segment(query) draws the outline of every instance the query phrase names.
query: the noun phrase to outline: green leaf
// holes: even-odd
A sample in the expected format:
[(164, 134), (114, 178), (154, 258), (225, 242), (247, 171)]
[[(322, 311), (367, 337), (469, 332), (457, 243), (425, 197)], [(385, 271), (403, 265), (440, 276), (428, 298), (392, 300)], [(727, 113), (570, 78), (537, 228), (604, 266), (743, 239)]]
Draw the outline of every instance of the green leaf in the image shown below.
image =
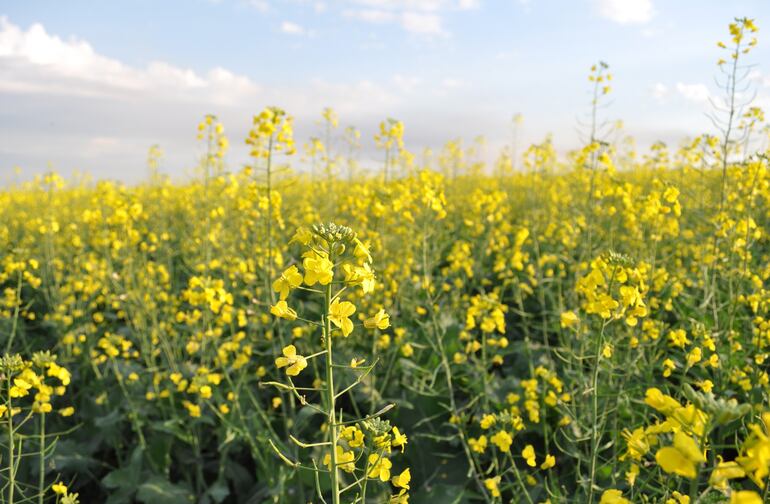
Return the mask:
[(105, 504), (129, 504), (133, 502), (133, 496), (135, 492), (135, 488), (123, 488), (111, 491), (109, 496), (105, 502)]
[(427, 489), (423, 489), (414, 494), (412, 500), (424, 504), (464, 504), (469, 502), (466, 496), (465, 489), (462, 487), (450, 485), (434, 485)]
[(138, 501), (147, 504), (185, 504), (193, 501), (194, 497), (190, 491), (180, 486), (174, 484), (159, 476), (152, 476), (148, 481), (139, 486), (136, 497)]
[(56, 450), (52, 456), (53, 465), (57, 471), (65, 471), (86, 472), (98, 466), (100, 462), (86, 454), (87, 450), (81, 445), (69, 440), (60, 440), (56, 446)]
[(135, 489), (139, 483), (141, 478), (142, 460), (143, 452), (141, 447), (137, 447), (132, 453), (127, 466), (114, 470), (109, 473), (102, 479), (102, 483), (108, 488), (113, 489)]
[(102, 429), (114, 426), (118, 424), (123, 421), (124, 417), (117, 408), (110, 413), (104, 416), (95, 418), (94, 421), (94, 425), (99, 428)]
[(180, 419), (174, 419), (161, 422), (155, 422), (150, 426), (154, 430), (171, 434), (181, 441), (187, 444), (192, 444), (193, 439), (189, 430), (185, 429)]
[(228, 486), (224, 480), (220, 479), (210, 486), (206, 493), (213, 501), (217, 503), (221, 503), (224, 499), (230, 495), (230, 491)]

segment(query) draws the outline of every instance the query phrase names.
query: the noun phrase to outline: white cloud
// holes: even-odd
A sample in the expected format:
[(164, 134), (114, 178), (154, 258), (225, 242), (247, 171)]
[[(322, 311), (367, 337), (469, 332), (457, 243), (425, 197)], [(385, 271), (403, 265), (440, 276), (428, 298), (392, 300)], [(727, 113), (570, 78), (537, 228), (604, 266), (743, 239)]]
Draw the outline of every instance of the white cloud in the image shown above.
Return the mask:
[(293, 22), (287, 21), (283, 21), (280, 27), (282, 32), (291, 35), (304, 35), (305, 31), (303, 27)]
[(228, 104), (245, 96), (252, 96), (259, 92), (259, 87), (248, 78), (217, 67), (202, 76), (191, 70), (158, 61), (152, 62), (144, 68), (131, 67), (117, 60), (98, 54), (87, 42), (74, 38), (66, 41), (57, 36), (48, 34), (41, 24), (33, 24), (26, 32), (10, 22), (6, 17), (0, 17), (0, 91), (19, 93), (46, 93), (50, 94), (133, 99), (140, 94), (154, 94), (157, 98), (170, 97), (185, 100), (205, 100), (215, 104)]
[(766, 75), (758, 69), (755, 68), (750, 70), (749, 74), (747, 76), (748, 79), (755, 84), (760, 87), (770, 87), (770, 75)]
[(446, 12), (474, 10), (480, 7), (480, 0), (346, 0), (347, 7), (341, 11), (344, 16), (375, 24), (396, 23), (406, 31), (416, 34), (428, 36), (444, 36), (448, 35), (443, 25), (443, 19)]
[(421, 78), (413, 76), (406, 76), (399, 74), (395, 74), (392, 79), (394, 86), (404, 93), (411, 93), (421, 84), (422, 80)]
[(246, 5), (255, 9), (261, 12), (268, 12), (270, 9), (270, 3), (266, 0), (245, 0)]
[(411, 33), (433, 36), (442, 35), (447, 35), (442, 26), (442, 18), (437, 14), (425, 11), (410, 11), (398, 12), (390, 10), (374, 9), (358, 9), (356, 10), (347, 10), (343, 11), (343, 15), (369, 23), (376, 24), (383, 24), (396, 22), (405, 30)]
[(235, 169), (247, 160), (248, 152), (243, 143), (236, 140), (247, 136), (251, 114), (268, 105), (280, 105), (297, 118), (298, 138), (309, 136), (308, 124), (312, 124), (324, 106), (332, 106), (348, 124), (361, 125), (365, 131), (384, 117), (405, 110), (406, 96), (420, 90), (418, 77), (395, 76), (386, 85), (363, 79), (344, 82), (333, 82), (313, 78), (295, 84), (267, 86), (223, 68), (215, 68), (202, 72), (158, 60), (140, 68), (101, 54), (86, 41), (78, 38), (64, 38), (48, 33), (40, 23), (23, 29), (0, 16), (0, 100), (3, 116), (19, 118), (0, 124), (0, 171), (16, 164), (36, 170), (47, 169), (49, 161), (55, 161), (54, 168), (71, 173), (73, 168), (83, 168), (101, 177), (114, 176), (126, 180), (138, 180), (142, 175), (147, 146), (158, 143), (167, 151), (167, 162), (178, 175), (196, 162), (194, 154), (201, 146), (195, 142), (194, 126), (205, 113), (215, 113), (223, 120), (232, 139), (231, 166)]
[(652, 96), (658, 101), (662, 101), (667, 96), (668, 92), (668, 88), (665, 84), (658, 82), (653, 85), (651, 91)]
[(685, 84), (680, 82), (676, 84), (676, 91), (686, 100), (691, 102), (700, 104), (708, 102), (711, 97), (711, 94), (706, 85), (701, 83), (691, 84)]
[[(221, 107), (236, 107), (245, 104), (281, 104), (298, 115), (308, 112), (314, 114), (325, 103), (336, 106), (342, 103), (347, 111), (357, 115), (367, 108), (366, 103), (394, 105), (399, 97), (381, 86), (366, 80), (344, 83), (332, 83), (316, 79), (297, 87), (281, 86), (270, 88), (258, 84), (248, 77), (219, 67), (201, 73), (165, 62), (155, 61), (142, 68), (132, 66), (100, 54), (86, 41), (76, 38), (66, 40), (47, 32), (41, 24), (34, 24), (26, 31), (10, 22), (7, 17), (0, 16), (0, 94), (14, 94), (107, 99), (130, 103), (174, 103)], [(398, 76), (393, 80), (398, 90), (416, 86), (418, 79)], [(283, 31), (293, 34), (311, 34), (295, 23), (284, 22), (281, 27)]]
[(120, 151), (122, 146), (120, 139), (113, 137), (94, 137), (87, 140), (82, 151), (84, 156), (90, 158), (96, 158), (107, 155), (116, 155)]
[(366, 7), (371, 8), (390, 10), (406, 10), (429, 11), (437, 11), (444, 7), (448, 6), (449, 3), (444, 0), (349, 0), (349, 3)]
[(460, 0), (458, 4), (458, 8), (461, 10), (470, 10), (479, 8), (480, 4), (480, 0)]
[(425, 13), (410, 11), (405, 11), (401, 17), (401, 24), (404, 29), (412, 33), (428, 35), (444, 35), (445, 33), (442, 27), (442, 21), (440, 16), (432, 13)]
[(650, 21), (654, 14), (654, 8), (651, 0), (595, 0), (598, 12), (601, 16), (618, 23), (623, 24), (642, 24)]
[(378, 24), (386, 23), (394, 21), (396, 17), (392, 12), (383, 10), (373, 9), (364, 9), (360, 10), (349, 10), (343, 11), (343, 15), (351, 18), (355, 18), (366, 22)]
[(463, 82), (458, 79), (452, 78), (444, 78), (441, 82), (442, 87), (443, 87), (447, 89), (455, 89), (459, 88), (463, 86)]

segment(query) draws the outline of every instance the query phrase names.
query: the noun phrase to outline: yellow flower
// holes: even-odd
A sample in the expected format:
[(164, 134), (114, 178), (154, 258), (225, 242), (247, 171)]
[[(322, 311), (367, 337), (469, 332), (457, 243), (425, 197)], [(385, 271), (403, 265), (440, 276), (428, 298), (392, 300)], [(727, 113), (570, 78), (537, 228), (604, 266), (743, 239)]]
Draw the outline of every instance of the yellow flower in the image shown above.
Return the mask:
[(680, 407), (680, 405), (676, 400), (669, 396), (664, 394), (658, 389), (653, 387), (646, 390), (645, 403), (660, 412), (667, 416)]
[(351, 285), (357, 286), (361, 286), (363, 293), (366, 294), (373, 292), (376, 285), (376, 277), (369, 264), (367, 262), (362, 266), (358, 266), (348, 263), (343, 265), (343, 269), (345, 276), (345, 282)]
[(626, 441), (627, 449), (626, 453), (621, 456), (619, 460), (624, 460), (629, 456), (634, 460), (640, 461), (645, 454), (650, 450), (650, 445), (656, 442), (656, 436), (653, 434), (648, 434), (643, 427), (639, 427), (632, 431), (625, 429), (622, 432), (622, 436)]
[(48, 376), (52, 376), (58, 378), (62, 384), (62, 385), (66, 386), (70, 384), (71, 375), (69, 371), (65, 368), (58, 365), (55, 362), (50, 364), (47, 373)]
[(696, 383), (704, 392), (708, 393), (712, 391), (714, 386), (713, 382), (711, 380), (707, 379)]
[(700, 347), (695, 347), (687, 354), (687, 365), (690, 367), (697, 363), (701, 361), (702, 357), (702, 352)]
[(51, 488), (54, 493), (58, 495), (66, 495), (66, 494), (68, 490), (67, 486), (60, 482), (53, 484)]
[(677, 491), (672, 492), (672, 497), (666, 500), (665, 504), (690, 504), (691, 499), (688, 495), (684, 495)]
[(477, 453), (482, 453), (486, 450), (487, 444), (487, 438), (485, 435), (481, 435), (478, 439), (474, 438), (469, 438), (468, 442), (471, 450)]
[(656, 454), (655, 458), (658, 464), (666, 473), (673, 473), (691, 479), (697, 475), (696, 464), (705, 462), (705, 458), (697, 444), (693, 438), (681, 431), (674, 433), (674, 445), (661, 448)]
[(709, 484), (717, 489), (726, 490), (728, 487), (727, 480), (738, 478), (742, 478), (746, 476), (746, 474), (744, 470), (736, 461), (724, 462), (721, 457), (718, 457), (719, 462), (713, 470), (709, 479)]
[(312, 239), (313, 235), (311, 231), (303, 227), (299, 227), (296, 231), (289, 243), (294, 243), (296, 242), (306, 246), (309, 244)]
[(392, 447), (401, 447), (402, 454), (404, 452), (405, 446), (407, 443), (407, 435), (400, 433), (398, 428), (394, 426), (392, 429), (393, 436)]
[(286, 372), (287, 376), (297, 376), (301, 371), (307, 367), (307, 361), (305, 357), (297, 354), (295, 345), (288, 345), (282, 349), (283, 356), (275, 359), (275, 363), (278, 368), (287, 367)]
[(491, 437), (490, 441), (498, 447), (501, 451), (506, 452), (509, 450), (513, 440), (511, 436), (506, 431), (502, 430)]
[(288, 296), (290, 290), (296, 288), (302, 284), (303, 277), (296, 266), (292, 265), (281, 274), (281, 277), (274, 281), (273, 286), (272, 285), (274, 291), (279, 292), (280, 300), (285, 300)]
[(59, 414), (63, 417), (68, 417), (73, 415), (75, 411), (73, 406), (69, 406), (59, 410)]
[(492, 497), (500, 497), (501, 495), (499, 488), (500, 476), (493, 478), (488, 478), (484, 480), (485, 489), (489, 490)]
[(334, 275), (333, 268), (333, 264), (325, 253), (321, 253), (314, 251), (309, 251), (304, 256), (303, 264), (305, 271), (304, 281), (307, 285), (311, 286), (317, 283), (321, 285), (328, 285), (332, 280)]
[(29, 394), (28, 389), (16, 386), (12, 386), (9, 390), (9, 396), (12, 398), (16, 398), (23, 397)]
[(547, 454), (545, 458), (545, 461), (540, 465), (541, 469), (546, 470), (551, 468), (555, 466), (556, 464), (556, 460), (554, 456), (549, 454)]
[(297, 318), (297, 312), (290, 308), (285, 300), (280, 300), (275, 305), (271, 306), (270, 311), (273, 315), (287, 320), (292, 321)]
[(369, 318), (364, 321), (364, 326), (368, 329), (372, 329), (377, 328), (381, 330), (387, 329), (390, 325), (389, 315), (381, 308), (375, 315)]
[[(336, 447), (336, 457), (337, 467), (345, 472), (352, 473), (355, 471), (355, 454), (351, 451), (345, 451), (342, 446), (338, 445)], [(331, 469), (331, 458), (330, 453), (326, 453), (323, 460), (323, 464)]]
[(663, 377), (666, 378), (670, 377), (674, 369), (676, 369), (676, 364), (672, 359), (668, 358), (663, 361), (663, 367), (664, 369), (663, 373)]
[(768, 424), (770, 426), (770, 413), (763, 413), (762, 418), (765, 425), (765, 429), (755, 423), (749, 426), (752, 432), (749, 438), (745, 441), (742, 450), (742, 455), (736, 459), (736, 460), (757, 485), (764, 489), (764, 480), (770, 473), (770, 438), (766, 433)]
[(197, 418), (201, 416), (201, 410), (200, 406), (192, 403), (187, 400), (183, 401), (183, 405), (187, 410), (189, 415), (194, 418)]
[(364, 442), (364, 434), (358, 427), (354, 426), (349, 426), (343, 428), (340, 434), (341, 438), (346, 440), (349, 447), (354, 448), (363, 446)]
[(570, 328), (576, 326), (581, 321), (574, 311), (566, 311), (560, 314), (560, 324), (562, 328)]
[(526, 445), (524, 449), (523, 449), (521, 453), (522, 457), (526, 460), (527, 465), (531, 467), (536, 467), (536, 457), (533, 445)]
[(624, 498), (621, 491), (616, 489), (611, 489), (604, 491), (598, 504), (633, 504), (629, 500)]
[(403, 472), (396, 476), (391, 479), (392, 484), (397, 488), (409, 490), (410, 489), (409, 485), (411, 478), (410, 469), (406, 468)]
[(640, 467), (636, 464), (632, 464), (629, 469), (625, 474), (626, 480), (630, 486), (634, 486), (636, 479), (638, 476), (640, 471)]
[(336, 326), (342, 330), (343, 336), (347, 337), (353, 330), (353, 323), (349, 317), (356, 311), (356, 307), (351, 302), (345, 301), (340, 303), (339, 298), (335, 298), (329, 308), (329, 320)]
[(740, 491), (734, 491), (731, 495), (730, 504), (762, 504), (763, 501), (759, 494), (753, 491), (747, 490), (742, 490)]
[(360, 259), (363, 259), (370, 263), (372, 262), (372, 258), (371, 254), (367, 245), (362, 242), (357, 238), (354, 241), (355, 245), (354, 252), (354, 256)]
[(495, 424), (496, 420), (495, 416), (491, 414), (487, 414), (482, 417), (482, 418), (480, 422), (480, 427), (485, 430), (488, 429)]
[(390, 480), (390, 468), (392, 467), (392, 463), (388, 458), (384, 458), (377, 454), (370, 454), (368, 460), (370, 467), (368, 477), (374, 479), (379, 479), (384, 482)]

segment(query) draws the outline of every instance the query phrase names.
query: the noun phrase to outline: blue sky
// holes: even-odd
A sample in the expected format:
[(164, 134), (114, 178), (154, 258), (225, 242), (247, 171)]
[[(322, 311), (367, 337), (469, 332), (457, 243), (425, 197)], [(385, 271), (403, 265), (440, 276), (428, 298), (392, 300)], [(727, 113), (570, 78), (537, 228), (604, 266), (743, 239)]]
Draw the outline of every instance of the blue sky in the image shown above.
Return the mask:
[[(79, 168), (97, 177), (136, 181), (144, 176), (147, 147), (157, 142), (166, 151), (162, 169), (178, 178), (187, 175), (201, 151), (195, 140), (195, 127), (201, 115), (210, 112), (220, 115), (234, 146), (227, 162), (234, 170), (247, 161), (243, 140), (252, 115), (266, 105), (279, 105), (297, 117), (297, 135), (301, 140), (318, 132), (317, 120), (324, 105), (338, 109), (342, 126), (352, 124), (364, 131), (364, 158), (376, 157), (371, 136), (381, 118), (396, 117), (406, 122), (406, 147), (418, 152), (426, 145), (437, 149), (447, 139), (486, 136), (489, 158), (510, 139), (511, 116), (519, 111), (526, 118), (521, 133), (524, 142), (540, 141), (549, 131), (562, 151), (578, 145), (577, 123), (589, 107), (587, 69), (599, 59), (609, 62), (614, 79), (611, 105), (603, 113), (608, 120), (621, 119), (643, 147), (658, 139), (673, 143), (685, 136), (710, 130), (708, 96), (717, 92), (713, 83), (719, 51), (715, 41), (726, 38), (726, 26), (736, 15), (757, 18), (760, 43), (749, 59), (757, 64), (770, 60), (770, 2), (701, 0), (246, 0), (22, 1), (0, 0), (0, 176), (4, 180), (17, 164), (28, 175), (52, 169), (68, 174)], [(770, 107), (770, 67), (758, 65), (751, 76), (760, 103)]]

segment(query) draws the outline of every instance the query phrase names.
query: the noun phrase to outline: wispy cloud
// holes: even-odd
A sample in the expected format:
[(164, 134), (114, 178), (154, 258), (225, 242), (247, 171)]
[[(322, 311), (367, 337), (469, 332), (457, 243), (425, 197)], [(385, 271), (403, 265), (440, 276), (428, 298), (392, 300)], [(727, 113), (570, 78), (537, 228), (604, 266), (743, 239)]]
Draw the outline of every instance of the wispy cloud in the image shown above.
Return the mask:
[(654, 99), (659, 102), (663, 102), (668, 94), (668, 88), (664, 83), (658, 82), (653, 85), (651, 89), (651, 93)]
[(48, 34), (42, 24), (34, 24), (25, 31), (13, 24), (5, 16), (0, 19), (0, 91), (19, 93), (45, 93), (49, 94), (134, 99), (141, 94), (172, 98), (179, 100), (203, 100), (215, 104), (229, 104), (242, 98), (255, 95), (260, 91), (260, 87), (246, 77), (237, 75), (221, 67), (212, 68), (204, 76), (191, 70), (160, 61), (152, 62), (143, 68), (133, 67), (97, 53), (88, 42), (75, 38), (64, 40), (57, 36)]
[(290, 21), (283, 21), (280, 27), (282, 32), (290, 35), (294, 35), (298, 36), (305, 35), (306, 33), (305, 29), (300, 25)]
[(414, 33), (428, 35), (442, 35), (446, 34), (442, 26), (442, 20), (440, 16), (434, 13), (428, 13), (407, 11), (401, 14), (401, 24), (405, 30)]
[(448, 12), (478, 9), (481, 4), (480, 0), (348, 0), (344, 2), (346, 6), (342, 11), (344, 16), (366, 22), (379, 24), (394, 23), (402, 27), (405, 31), (419, 35), (432, 36), (445, 36), (449, 34), (444, 25), (444, 17)]
[[(177, 166), (189, 165), (191, 152), (195, 152), (194, 135), (184, 130), (206, 113), (214, 112), (236, 126), (235, 138), (245, 137), (250, 115), (264, 106), (276, 104), (284, 107), (297, 117), (299, 124), (311, 124), (323, 106), (331, 106), (353, 124), (374, 125), (391, 111), (401, 109), (406, 95), (420, 83), (418, 77), (398, 77), (384, 84), (361, 78), (342, 82), (311, 78), (301, 82), (270, 86), (257, 83), (251, 78), (218, 66), (202, 73), (159, 60), (140, 68), (101, 54), (87, 41), (77, 38), (64, 38), (47, 32), (41, 23), (23, 29), (0, 16), (0, 98), (3, 102), (1, 116), (21, 118), (12, 125), (0, 123), (0, 162), (45, 167), (49, 161), (132, 179), (137, 172), (132, 167), (142, 166), (146, 147), (156, 142), (177, 152), (167, 158)], [(235, 143), (232, 157), (245, 156), (245, 150)]]
[(677, 92), (681, 96), (687, 101), (699, 104), (707, 103), (712, 96), (707, 86), (702, 83), (686, 84), (678, 81), (675, 88)]
[(598, 13), (603, 17), (619, 24), (641, 24), (649, 22), (654, 16), (655, 11), (651, 0), (595, 0)]

